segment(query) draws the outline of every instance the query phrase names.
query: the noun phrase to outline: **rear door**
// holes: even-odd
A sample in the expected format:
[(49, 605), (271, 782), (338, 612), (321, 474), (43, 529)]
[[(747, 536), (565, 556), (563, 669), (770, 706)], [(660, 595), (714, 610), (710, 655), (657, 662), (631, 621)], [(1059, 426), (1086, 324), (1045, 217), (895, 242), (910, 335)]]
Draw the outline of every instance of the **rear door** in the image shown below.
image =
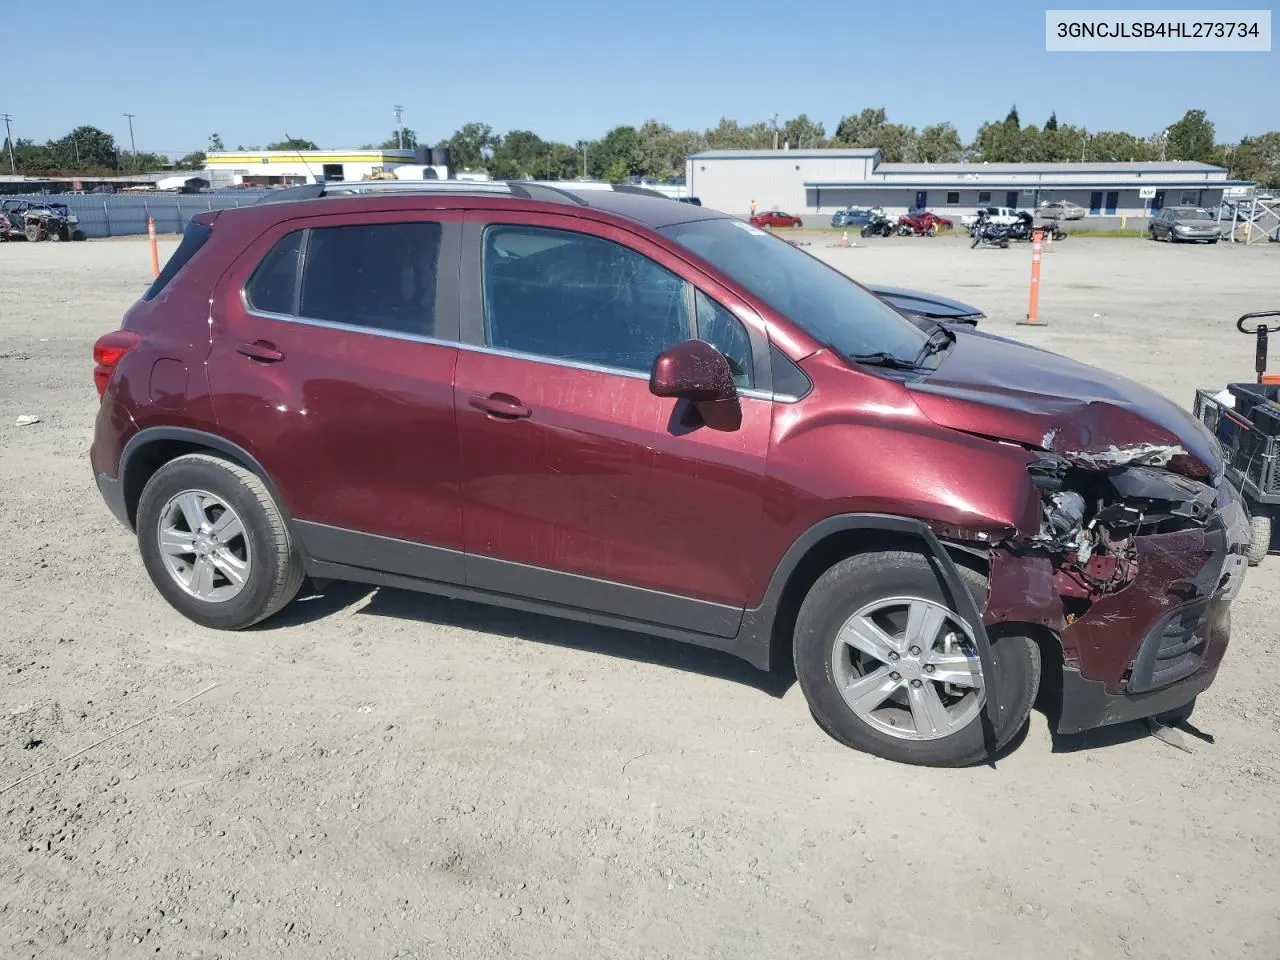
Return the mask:
[[(458, 360), (456, 391), (469, 585), (725, 637), (735, 636), (750, 585), (750, 560), (759, 530), (773, 403), (759, 387), (768, 385), (769, 357), (763, 329), (738, 319), (749, 309), (692, 267), (660, 264), (660, 248), (617, 228), (556, 215), (476, 213), (468, 225), (463, 257), (463, 349)], [(651, 395), (647, 379), (657, 356), (667, 346), (697, 336), (714, 344), (728, 357), (740, 385), (739, 422), (730, 429), (714, 430), (694, 417), (688, 403)]]
[(224, 434), (250, 452), (271, 475), (293, 520), (295, 533), (313, 559), (460, 583), (463, 573), (457, 444), (452, 395), (458, 331), (457, 272), (461, 217), (446, 210), (302, 218), (282, 223), (255, 240), (221, 280), (215, 296), (210, 374), (215, 410)]

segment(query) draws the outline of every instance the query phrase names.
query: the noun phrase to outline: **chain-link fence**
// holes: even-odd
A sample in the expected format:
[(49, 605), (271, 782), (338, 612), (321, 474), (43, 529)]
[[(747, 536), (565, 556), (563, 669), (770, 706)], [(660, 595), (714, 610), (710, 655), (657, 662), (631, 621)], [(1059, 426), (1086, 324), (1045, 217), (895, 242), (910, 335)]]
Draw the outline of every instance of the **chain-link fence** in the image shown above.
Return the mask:
[(79, 194), (4, 196), (4, 200), (27, 200), (37, 203), (63, 203), (79, 220), (79, 229), (89, 238), (146, 234), (148, 217), (154, 217), (158, 233), (180, 233), (191, 216), (201, 212), (250, 205), (267, 194), (268, 190), (237, 189), (232, 191), (197, 194)]

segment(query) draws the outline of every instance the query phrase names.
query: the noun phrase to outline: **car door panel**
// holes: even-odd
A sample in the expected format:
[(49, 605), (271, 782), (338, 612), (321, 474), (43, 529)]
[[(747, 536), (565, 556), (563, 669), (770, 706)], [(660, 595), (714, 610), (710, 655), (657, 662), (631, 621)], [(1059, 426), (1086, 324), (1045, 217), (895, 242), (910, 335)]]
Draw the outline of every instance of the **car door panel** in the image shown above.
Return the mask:
[[(655, 397), (649, 390), (646, 373), (494, 349), (486, 345), (480, 259), (482, 221), (497, 222), (497, 214), (475, 214), (463, 252), (463, 339), (455, 378), (468, 584), (723, 636), (735, 633), (747, 594), (748, 556), (758, 534), (772, 406), (770, 399), (750, 395), (741, 399), (742, 422), (736, 431), (714, 431), (691, 416), (688, 402)], [(520, 420), (499, 419), (473, 407), (470, 400), (497, 394), (516, 398), (531, 414)], [(620, 240), (657, 261), (659, 249), (610, 227), (589, 228), (600, 238)], [(582, 223), (545, 215), (524, 215), (521, 224), (583, 231)]]
[[(212, 307), (212, 348), (209, 367), (215, 410), (225, 436), (245, 447), (266, 468), (285, 501), (298, 535), (311, 558), (461, 582), (464, 563), (453, 383), (457, 354), (457, 284), (438, 281), (433, 294), (421, 275), (407, 279), (405, 329), (376, 331), (333, 320), (303, 318), (251, 308), (242, 292), (257, 264), (283, 235), (300, 229), (404, 221), (440, 223), (438, 276), (457, 275), (460, 214), (436, 213), (317, 217), (286, 222), (256, 239), (220, 280)], [(421, 334), (411, 331), (412, 306), (433, 299), (435, 326)], [(354, 303), (340, 309), (360, 310)]]

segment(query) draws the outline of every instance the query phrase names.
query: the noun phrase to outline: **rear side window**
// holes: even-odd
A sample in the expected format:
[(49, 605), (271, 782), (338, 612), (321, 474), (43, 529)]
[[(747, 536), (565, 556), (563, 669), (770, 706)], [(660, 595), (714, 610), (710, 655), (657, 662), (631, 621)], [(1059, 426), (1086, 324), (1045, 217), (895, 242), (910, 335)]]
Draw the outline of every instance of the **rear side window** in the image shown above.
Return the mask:
[(212, 228), (193, 219), (187, 224), (180, 246), (169, 259), (153, 283), (142, 296), (142, 300), (149, 301), (158, 295), (203, 246), (211, 236)]
[(309, 229), (302, 257), (303, 271), (298, 316), (382, 331), (430, 336), (434, 333), (436, 291), (442, 227), (439, 223), (414, 222), (369, 224)]
[(304, 231), (295, 231), (281, 238), (266, 255), (255, 270), (246, 289), (247, 298), (250, 306), (257, 310), (270, 313), (289, 315), (294, 313), (294, 300), (297, 286), (298, 268)]

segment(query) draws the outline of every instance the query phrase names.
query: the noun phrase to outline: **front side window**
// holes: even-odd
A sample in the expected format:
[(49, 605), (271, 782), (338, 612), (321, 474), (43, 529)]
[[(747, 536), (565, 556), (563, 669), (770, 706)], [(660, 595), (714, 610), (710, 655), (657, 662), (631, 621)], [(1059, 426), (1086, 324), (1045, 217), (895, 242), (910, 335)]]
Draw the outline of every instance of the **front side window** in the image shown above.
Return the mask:
[(745, 329), (733, 315), (683, 279), (647, 257), (619, 243), (586, 234), (540, 227), (491, 226), (484, 232), (483, 275), (486, 344), (504, 350), (647, 374), (659, 354), (673, 344), (696, 337), (709, 341), (726, 355), (740, 387), (752, 386), (751, 350)]
[(314, 228), (307, 233), (298, 316), (389, 332), (432, 336), (434, 331), (437, 272), (443, 226), (437, 222), (367, 224)]
[(927, 335), (907, 318), (843, 274), (787, 242), (740, 221), (729, 219), (706, 219), (660, 228), (660, 232), (706, 261), (814, 338), (847, 358), (885, 353), (907, 362), (915, 361), (927, 341)]

